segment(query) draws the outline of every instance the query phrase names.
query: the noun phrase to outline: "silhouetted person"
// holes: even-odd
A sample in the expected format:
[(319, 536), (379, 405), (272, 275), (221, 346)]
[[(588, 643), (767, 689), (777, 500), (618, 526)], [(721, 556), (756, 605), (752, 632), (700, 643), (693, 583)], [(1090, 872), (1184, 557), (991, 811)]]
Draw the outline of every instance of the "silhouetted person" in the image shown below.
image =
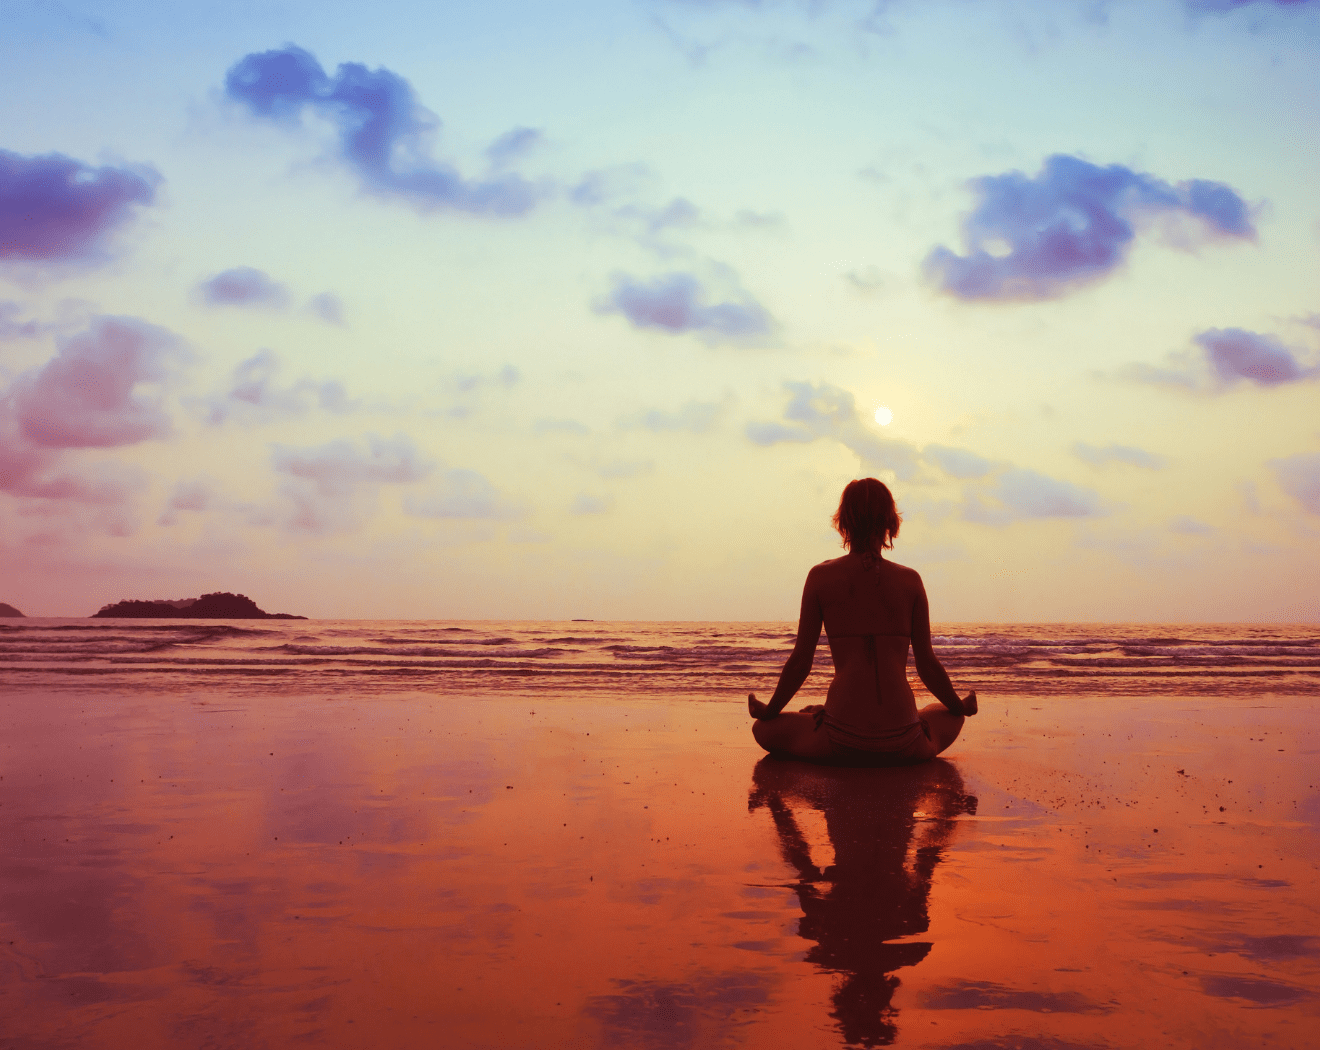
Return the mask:
[[(919, 574), (883, 558), (882, 550), (891, 548), (902, 521), (888, 487), (872, 477), (847, 484), (833, 521), (850, 553), (811, 568), (804, 588), (797, 639), (769, 705), (749, 694), (754, 736), (763, 749), (779, 755), (838, 765), (902, 765), (928, 760), (946, 749), (957, 738), (966, 717), (978, 711), (975, 691), (960, 699), (932, 648), (928, 602)], [(813, 705), (796, 712), (780, 714), (810, 673), (823, 624), (836, 670), (824, 705)], [(927, 705), (919, 712), (905, 673), (910, 644), (921, 680), (940, 703)]]
[[(748, 810), (766, 806), (774, 818), (782, 856), (800, 875), (795, 889), (804, 914), (797, 932), (815, 943), (805, 959), (844, 979), (832, 996), (834, 1016), (847, 1044), (870, 1047), (892, 1043), (898, 1033), (891, 999), (900, 982), (893, 971), (919, 963), (931, 949), (930, 942), (888, 942), (924, 933), (929, 929), (928, 902), (933, 872), (953, 834), (959, 813), (975, 813), (977, 799), (966, 794), (957, 769), (942, 760), (904, 769), (826, 769), (764, 758), (755, 766)], [(821, 810), (834, 851), (834, 863), (822, 869), (817, 864), (794, 816), (794, 807)]]

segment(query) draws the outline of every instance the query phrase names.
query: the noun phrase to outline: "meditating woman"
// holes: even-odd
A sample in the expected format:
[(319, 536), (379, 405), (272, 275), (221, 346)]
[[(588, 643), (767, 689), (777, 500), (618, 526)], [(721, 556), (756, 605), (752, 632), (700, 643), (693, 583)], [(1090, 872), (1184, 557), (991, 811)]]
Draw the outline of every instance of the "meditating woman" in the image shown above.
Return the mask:
[[(850, 553), (812, 567), (805, 583), (796, 643), (768, 705), (749, 694), (755, 740), (772, 754), (822, 763), (853, 766), (910, 764), (929, 760), (948, 748), (959, 734), (966, 717), (978, 712), (975, 691), (960, 700), (932, 647), (927, 597), (919, 573), (883, 558), (882, 551), (891, 548), (902, 521), (889, 488), (872, 477), (847, 484), (833, 521)], [(810, 672), (823, 624), (836, 670), (825, 703), (781, 714)], [(918, 708), (905, 674), (910, 644), (921, 680), (940, 703)]]

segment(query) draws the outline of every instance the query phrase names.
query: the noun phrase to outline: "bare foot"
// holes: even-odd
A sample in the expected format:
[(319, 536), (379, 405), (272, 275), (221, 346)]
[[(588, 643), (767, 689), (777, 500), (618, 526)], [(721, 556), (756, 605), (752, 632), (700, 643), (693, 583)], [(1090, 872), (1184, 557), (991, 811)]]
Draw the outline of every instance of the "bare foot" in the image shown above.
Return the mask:
[(963, 712), (965, 717), (969, 717), (978, 713), (978, 705), (975, 691), (971, 691), (962, 701), (964, 710)]

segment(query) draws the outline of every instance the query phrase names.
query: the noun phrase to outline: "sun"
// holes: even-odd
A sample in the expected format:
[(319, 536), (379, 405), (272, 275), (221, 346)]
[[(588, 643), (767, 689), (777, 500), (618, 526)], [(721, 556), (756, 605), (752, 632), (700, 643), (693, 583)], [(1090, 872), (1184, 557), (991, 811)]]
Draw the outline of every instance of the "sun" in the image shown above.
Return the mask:
[(880, 406), (875, 410), (875, 419), (878, 424), (882, 426), (887, 426), (893, 421), (893, 413), (888, 407)]

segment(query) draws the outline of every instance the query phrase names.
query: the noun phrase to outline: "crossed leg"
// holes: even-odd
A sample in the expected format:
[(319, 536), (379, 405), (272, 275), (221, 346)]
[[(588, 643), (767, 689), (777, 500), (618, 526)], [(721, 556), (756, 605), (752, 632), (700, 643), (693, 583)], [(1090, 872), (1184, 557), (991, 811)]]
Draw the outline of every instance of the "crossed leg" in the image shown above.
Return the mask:
[[(813, 707), (791, 712), (784, 712), (772, 719), (758, 719), (753, 724), (753, 735), (759, 745), (772, 754), (822, 763), (840, 763), (840, 756), (833, 747), (823, 726), (817, 725)], [(912, 756), (917, 759), (934, 757), (948, 748), (957, 739), (966, 718), (951, 712), (940, 703), (936, 702), (925, 706), (918, 712), (929, 728), (929, 754)]]
[(823, 726), (817, 726), (813, 710), (803, 710), (784, 712), (771, 719), (759, 719), (753, 722), (753, 735), (759, 745), (768, 752), (781, 756), (798, 758), (818, 762), (828, 762), (832, 755), (832, 748), (827, 734)]

